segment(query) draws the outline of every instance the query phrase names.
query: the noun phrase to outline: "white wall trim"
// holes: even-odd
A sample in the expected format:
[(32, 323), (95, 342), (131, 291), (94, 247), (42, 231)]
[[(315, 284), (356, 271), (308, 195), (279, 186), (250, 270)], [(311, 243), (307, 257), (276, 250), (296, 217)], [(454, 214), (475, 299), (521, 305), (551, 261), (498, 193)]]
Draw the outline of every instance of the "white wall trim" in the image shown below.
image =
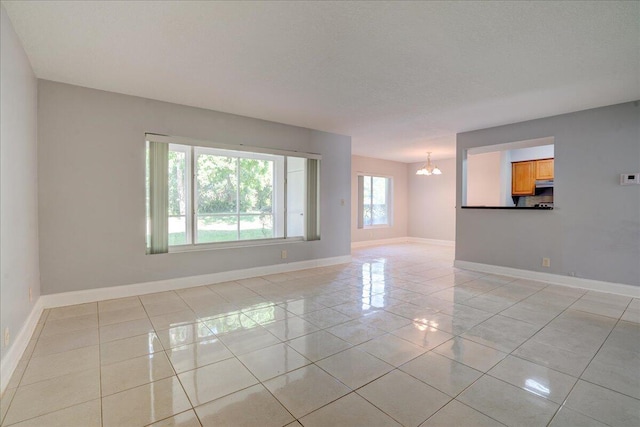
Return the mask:
[(13, 343), (6, 352), (0, 364), (0, 395), (3, 394), (10, 380), (12, 375), (21, 359), (23, 354), (29, 343), (37, 325), (44, 308), (42, 304), (42, 298), (40, 297), (33, 306), (31, 311), (19, 333), (15, 337)]
[(455, 245), (455, 240), (444, 240), (432, 239), (413, 237), (397, 237), (395, 238), (381, 239), (351, 242), (351, 249), (372, 246), (392, 244), (407, 243), (429, 244), (454, 247)]
[(405, 243), (408, 241), (408, 237), (398, 237), (394, 238), (380, 239), (373, 240), (369, 240), (353, 242), (351, 244), (351, 248), (359, 248), (371, 246), (382, 245), (392, 244)]
[(413, 237), (408, 237), (408, 242), (410, 243), (431, 244), (444, 246), (448, 246), (452, 247), (455, 246), (455, 240), (443, 240), (423, 238)]
[(193, 276), (182, 277), (171, 279), (133, 284), (76, 291), (45, 295), (41, 296), (43, 308), (49, 308), (112, 299), (187, 288), (212, 284), (260, 276), (347, 263), (351, 262), (351, 255), (304, 261), (272, 265)]
[(640, 298), (640, 286), (608, 282), (547, 273), (479, 263), (459, 260), (454, 260), (454, 267), (475, 271), (493, 274), (497, 274), (545, 282), (558, 285), (610, 293), (636, 298)]

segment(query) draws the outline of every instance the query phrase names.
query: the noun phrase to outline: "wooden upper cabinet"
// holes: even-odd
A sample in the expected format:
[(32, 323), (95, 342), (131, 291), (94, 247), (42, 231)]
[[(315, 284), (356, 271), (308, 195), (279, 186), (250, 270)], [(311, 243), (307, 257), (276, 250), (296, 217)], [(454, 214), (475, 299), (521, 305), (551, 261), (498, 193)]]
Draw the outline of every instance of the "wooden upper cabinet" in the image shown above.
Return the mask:
[(526, 161), (522, 162), (512, 162), (512, 195), (522, 196), (523, 195), (531, 195), (535, 194), (535, 174), (536, 168), (535, 161)]
[(512, 196), (518, 196), (535, 195), (535, 180), (549, 180), (554, 179), (554, 158), (546, 159), (517, 162), (512, 162)]
[(554, 179), (554, 159), (544, 159), (535, 161), (535, 179), (540, 180), (547, 180)]

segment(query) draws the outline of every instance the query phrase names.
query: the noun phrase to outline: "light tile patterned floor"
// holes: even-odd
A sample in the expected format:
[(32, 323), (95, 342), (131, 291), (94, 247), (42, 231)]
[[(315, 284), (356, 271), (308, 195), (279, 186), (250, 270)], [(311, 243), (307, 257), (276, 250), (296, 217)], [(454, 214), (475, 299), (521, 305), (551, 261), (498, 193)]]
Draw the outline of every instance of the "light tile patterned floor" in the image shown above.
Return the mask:
[(406, 244), (359, 249), (353, 253), (353, 263), (181, 290), (46, 310), (1, 402), (2, 426), (182, 426), (501, 426), (640, 426), (640, 300), (454, 269), (452, 247)]

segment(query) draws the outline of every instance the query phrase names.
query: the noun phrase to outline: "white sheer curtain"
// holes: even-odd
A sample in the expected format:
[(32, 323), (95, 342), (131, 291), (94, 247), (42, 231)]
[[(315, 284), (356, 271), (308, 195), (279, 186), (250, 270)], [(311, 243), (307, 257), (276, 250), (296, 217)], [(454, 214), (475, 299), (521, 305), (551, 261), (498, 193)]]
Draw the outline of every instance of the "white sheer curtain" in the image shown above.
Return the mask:
[(357, 178), (358, 190), (357, 192), (358, 196), (358, 203), (357, 207), (358, 211), (357, 224), (357, 228), (360, 229), (364, 228), (364, 176), (359, 174)]
[(168, 253), (168, 163), (169, 145), (166, 143), (149, 141), (149, 206), (150, 238), (148, 242), (147, 253), (151, 254)]
[(320, 164), (320, 160), (314, 159), (307, 159), (307, 208), (306, 239), (307, 241), (320, 240), (319, 207), (319, 186)]

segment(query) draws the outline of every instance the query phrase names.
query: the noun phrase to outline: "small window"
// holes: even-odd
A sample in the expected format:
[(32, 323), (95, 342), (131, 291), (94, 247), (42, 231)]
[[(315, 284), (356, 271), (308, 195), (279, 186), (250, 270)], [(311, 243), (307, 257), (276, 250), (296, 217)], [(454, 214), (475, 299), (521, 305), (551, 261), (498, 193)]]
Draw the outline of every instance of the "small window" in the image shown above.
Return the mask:
[(392, 223), (391, 200), (391, 178), (378, 176), (359, 175), (358, 178), (358, 193), (359, 197), (358, 216), (358, 228), (365, 228), (385, 226), (390, 226)]

